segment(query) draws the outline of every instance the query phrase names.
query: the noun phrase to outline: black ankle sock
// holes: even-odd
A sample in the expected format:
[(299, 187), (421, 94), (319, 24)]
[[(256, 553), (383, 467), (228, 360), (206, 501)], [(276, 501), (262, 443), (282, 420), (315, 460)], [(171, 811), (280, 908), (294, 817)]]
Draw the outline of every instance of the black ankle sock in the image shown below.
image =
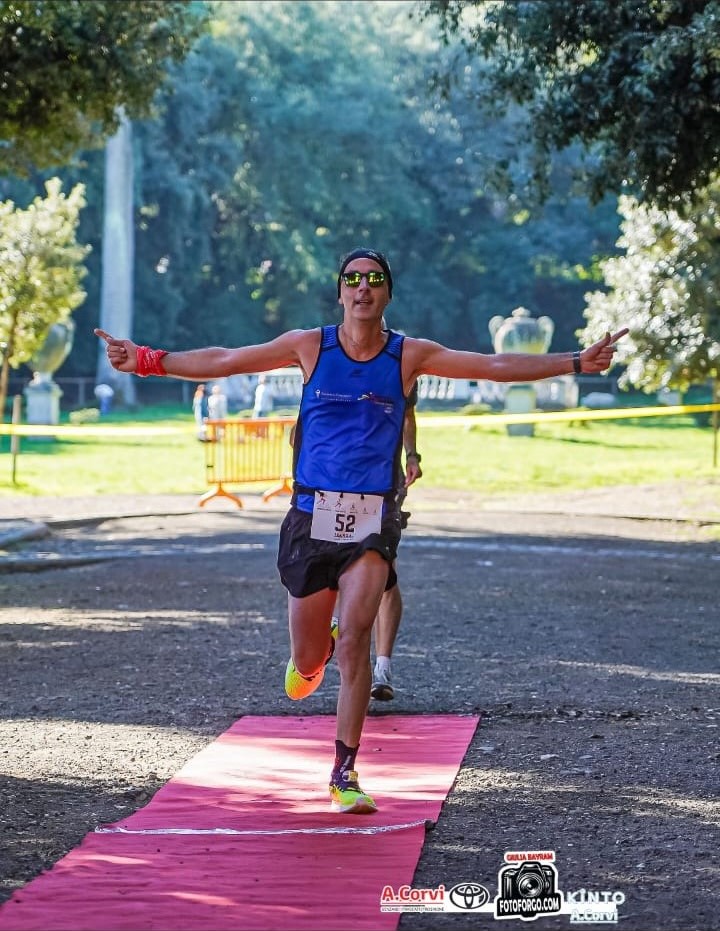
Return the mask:
[(349, 747), (339, 740), (335, 740), (336, 752), (335, 760), (331, 780), (332, 781), (343, 774), (355, 769), (355, 761), (359, 746), (353, 748)]
[(336, 644), (335, 638), (331, 636), (330, 641), (330, 647), (328, 656), (325, 662), (325, 666), (330, 662), (335, 652)]

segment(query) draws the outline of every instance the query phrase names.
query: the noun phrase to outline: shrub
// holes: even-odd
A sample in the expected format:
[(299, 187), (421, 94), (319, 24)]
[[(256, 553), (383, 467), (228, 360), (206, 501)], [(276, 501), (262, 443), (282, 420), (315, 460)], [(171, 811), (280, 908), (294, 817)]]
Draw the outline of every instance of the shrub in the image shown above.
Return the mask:
[(69, 413), (69, 420), (71, 424), (78, 424), (93, 423), (98, 421), (100, 417), (100, 412), (98, 408), (92, 407), (90, 408), (79, 409)]

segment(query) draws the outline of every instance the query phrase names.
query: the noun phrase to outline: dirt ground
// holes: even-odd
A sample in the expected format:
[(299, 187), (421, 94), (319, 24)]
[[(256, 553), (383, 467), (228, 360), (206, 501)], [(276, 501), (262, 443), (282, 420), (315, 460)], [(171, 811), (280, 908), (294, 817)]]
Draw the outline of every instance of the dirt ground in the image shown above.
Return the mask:
[[(719, 795), (720, 703), (718, 576), (720, 565), (719, 486), (686, 483), (669, 488), (613, 489), (600, 493), (488, 502), (476, 496), (418, 490), (410, 501), (413, 516), (401, 546), (400, 573), (406, 610), (394, 659), (396, 699), (371, 705), (370, 714), (481, 713), (480, 724), (437, 825), (429, 832), (414, 880), (415, 888), (478, 882), (495, 894), (505, 851), (555, 850), (559, 889), (623, 893), (618, 918), (625, 929), (720, 929)], [(333, 714), (339, 677), (331, 664), (321, 690), (299, 706), (288, 701), (281, 686), (287, 656), (286, 601), (275, 570), (277, 531), (288, 502), (280, 499), (264, 505), (255, 496), (240, 510), (220, 501), (200, 510), (193, 498), (0, 501), (0, 789), (0, 900), (52, 865), (99, 823), (119, 820), (143, 805), (191, 757), (243, 714)], [(400, 929), (489, 927), (496, 923), (490, 914), (402, 914)], [(535, 920), (535, 928), (569, 927), (569, 915)]]

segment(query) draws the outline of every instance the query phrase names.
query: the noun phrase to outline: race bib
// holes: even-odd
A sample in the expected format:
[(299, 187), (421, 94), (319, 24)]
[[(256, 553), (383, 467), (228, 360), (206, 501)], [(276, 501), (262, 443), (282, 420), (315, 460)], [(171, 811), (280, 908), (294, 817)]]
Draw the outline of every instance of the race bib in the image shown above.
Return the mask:
[(325, 491), (317, 490), (314, 496), (313, 515), (310, 534), (313, 539), (342, 543), (352, 543), (361, 541), (371, 534), (380, 532), (381, 528), (383, 499), (382, 495), (365, 495), (353, 493)]

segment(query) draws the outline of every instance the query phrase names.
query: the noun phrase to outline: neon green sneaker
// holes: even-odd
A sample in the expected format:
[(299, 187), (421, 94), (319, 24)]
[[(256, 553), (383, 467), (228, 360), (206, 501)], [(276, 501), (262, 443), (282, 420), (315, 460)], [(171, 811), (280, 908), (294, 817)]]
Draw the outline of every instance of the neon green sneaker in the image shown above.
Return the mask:
[(338, 635), (338, 620), (333, 616), (330, 627), (331, 643), (329, 654), (323, 668), (311, 678), (306, 678), (299, 674), (293, 662), (292, 657), (288, 660), (285, 676), (285, 692), (291, 700), (300, 700), (307, 697), (317, 690), (324, 678), (325, 667), (330, 661), (334, 653), (336, 640)]
[(331, 804), (331, 809), (336, 812), (355, 814), (367, 814), (374, 813), (378, 807), (372, 798), (361, 790), (358, 781), (358, 775), (356, 771), (347, 771), (331, 778), (330, 788)]

